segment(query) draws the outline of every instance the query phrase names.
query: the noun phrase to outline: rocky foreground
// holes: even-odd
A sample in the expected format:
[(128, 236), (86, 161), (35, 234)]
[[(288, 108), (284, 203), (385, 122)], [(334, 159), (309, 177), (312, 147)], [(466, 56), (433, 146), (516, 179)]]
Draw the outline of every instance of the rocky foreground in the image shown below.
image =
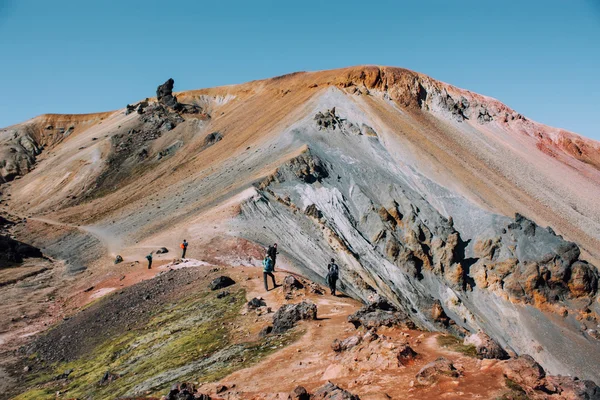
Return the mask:
[[(260, 270), (250, 267), (224, 268), (177, 261), (159, 266), (156, 277), (118, 290), (70, 317), (19, 350), (20, 361), (11, 367), (19, 377), (14, 392), (16, 399), (73, 398), (116, 399), (358, 399), (405, 398), (426, 399), (446, 394), (445, 398), (562, 399), (599, 399), (600, 389), (592, 382), (570, 377), (548, 375), (530, 356), (512, 356), (482, 331), (464, 338), (418, 330), (406, 314), (376, 295), (363, 307), (345, 296), (337, 297), (327, 295), (322, 287), (303, 278), (281, 272), (276, 275), (282, 286), (264, 293)], [(89, 293), (102, 290), (93, 288)]]

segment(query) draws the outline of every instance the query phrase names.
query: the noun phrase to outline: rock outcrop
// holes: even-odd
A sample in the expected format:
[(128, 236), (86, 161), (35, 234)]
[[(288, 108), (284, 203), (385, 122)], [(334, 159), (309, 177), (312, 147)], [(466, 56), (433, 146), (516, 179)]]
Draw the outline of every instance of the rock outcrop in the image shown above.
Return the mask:
[(314, 303), (303, 301), (301, 303), (293, 304), (287, 304), (281, 307), (273, 316), (273, 326), (272, 333), (279, 334), (293, 328), (296, 323), (301, 320), (313, 320), (317, 319), (317, 307)]
[(331, 382), (327, 382), (325, 385), (317, 389), (313, 394), (311, 398), (315, 400), (359, 400), (358, 396), (351, 393), (344, 389), (343, 389)]
[(465, 338), (464, 343), (466, 345), (471, 345), (475, 346), (478, 356), (485, 359), (507, 359), (508, 355), (506, 351), (495, 341), (483, 332), (479, 332)]
[(177, 101), (177, 97), (173, 94), (174, 80), (170, 77), (166, 82), (158, 86), (156, 93), (158, 103), (167, 107), (177, 112), (187, 113), (191, 113), (191, 114), (200, 112), (201, 110), (199, 106), (188, 104), (183, 104)]
[(461, 374), (455, 367), (451, 361), (443, 357), (441, 357), (426, 365), (417, 373), (416, 378), (417, 383), (421, 385), (430, 385), (436, 382), (437, 379), (442, 376), (446, 376), (454, 378), (458, 378)]
[(357, 328), (362, 326), (368, 329), (385, 326), (389, 327), (394, 326), (398, 326), (408, 328), (415, 328), (414, 324), (406, 314), (393, 308), (383, 309), (379, 308), (378, 304), (371, 304), (361, 308), (361, 309), (348, 317), (348, 321), (353, 324)]
[(531, 356), (526, 355), (513, 359), (502, 362), (503, 373), (506, 378), (518, 386), (529, 395), (535, 398), (554, 398), (576, 400), (583, 400), (600, 399), (600, 388), (594, 382), (587, 380), (580, 380), (575, 377), (546, 375), (544, 370)]
[(39, 145), (26, 128), (6, 131), (4, 134), (0, 133), (0, 183), (7, 182), (12, 180), (29, 172), (33, 167), (36, 161), (36, 157), (41, 153), (43, 147)]

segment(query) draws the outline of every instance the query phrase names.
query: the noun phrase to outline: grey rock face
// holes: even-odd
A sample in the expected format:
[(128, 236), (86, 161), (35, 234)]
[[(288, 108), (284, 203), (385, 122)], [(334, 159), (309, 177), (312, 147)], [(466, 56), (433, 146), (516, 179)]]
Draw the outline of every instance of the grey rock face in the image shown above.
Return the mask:
[(548, 301), (553, 302), (569, 297), (577, 297), (592, 296), (596, 294), (598, 283), (598, 272), (595, 267), (579, 259), (580, 253), (579, 247), (574, 243), (566, 241), (549, 228), (542, 228), (529, 219), (517, 214), (514, 221), (505, 227), (498, 236), (479, 241), (476, 247), (476, 253), (479, 257), (479, 261), (471, 267), (471, 272), (480, 286), (496, 290), (503, 290), (514, 300), (532, 304), (535, 295), (542, 296)]
[(28, 132), (26, 126), (18, 129), (6, 132), (0, 135), (0, 183), (10, 181), (29, 172), (35, 163), (36, 157), (42, 152), (42, 147), (33, 139), (32, 135)]
[[(521, 216), (511, 219), (486, 212), (409, 168), (400, 168), (377, 137), (348, 134), (340, 128), (343, 119), (357, 126), (374, 124), (333, 93), (334, 102), (322, 102), (317, 109), (337, 110), (322, 114), (325, 122), (318, 125), (312, 115), (291, 128), (284, 140), (309, 146), (304, 153), (280, 166), (277, 171), (256, 186), (258, 194), (241, 205), (241, 213), (234, 226), (245, 238), (263, 244), (277, 242), (296, 267), (311, 280), (323, 283), (329, 258), (334, 257), (340, 266), (340, 284), (347, 294), (367, 302), (375, 293), (392, 303), (402, 314), (399, 318), (390, 311), (373, 309), (354, 316), (352, 323), (374, 325), (403, 322), (406, 315), (419, 328), (452, 332), (463, 337), (482, 330), (501, 347), (517, 354), (533, 354), (551, 373), (574, 374), (587, 378), (600, 379), (586, 361), (600, 356), (600, 343), (583, 332), (596, 330), (595, 313), (600, 312), (597, 301), (597, 269), (579, 258), (579, 247)], [(481, 105), (469, 100), (456, 106), (457, 113), (476, 120)], [(564, 307), (568, 316), (563, 323), (547, 313), (541, 301)], [(426, 88), (427, 93), (422, 100), (421, 107), (435, 107), (439, 95)], [(590, 304), (589, 320), (578, 321), (573, 317), (582, 304)]]
[(272, 332), (277, 334), (282, 333), (292, 328), (295, 324), (297, 322), (301, 320), (313, 320), (317, 319), (317, 306), (313, 303), (305, 301), (295, 304), (288, 304), (284, 305), (277, 311), (273, 317), (273, 327)]

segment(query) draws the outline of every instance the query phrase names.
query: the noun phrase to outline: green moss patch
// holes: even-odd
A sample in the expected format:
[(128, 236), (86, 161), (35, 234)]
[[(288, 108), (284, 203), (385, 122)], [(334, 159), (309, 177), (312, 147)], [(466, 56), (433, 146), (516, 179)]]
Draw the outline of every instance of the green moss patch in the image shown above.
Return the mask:
[[(268, 337), (255, 342), (233, 343), (233, 332), (237, 325), (243, 325), (245, 317), (239, 313), (246, 300), (244, 290), (240, 289), (219, 300), (214, 292), (195, 293), (175, 303), (167, 304), (159, 310), (143, 325), (129, 331), (125, 329), (123, 333), (98, 345), (91, 353), (71, 362), (56, 363), (31, 376), (27, 385), (31, 390), (20, 395), (15, 399), (54, 399), (57, 390), (68, 398), (114, 399), (121, 396), (136, 395), (165, 394), (172, 383), (179, 381), (208, 382), (218, 380), (238, 369), (252, 365), (265, 356), (295, 340), (302, 332), (294, 330), (285, 335)], [(69, 370), (73, 371), (65, 378), (59, 376)]]
[(440, 347), (449, 349), (449, 350), (461, 353), (470, 357), (477, 357), (478, 355), (475, 346), (471, 345), (465, 345), (462, 340), (454, 336), (450, 335), (438, 335), (437, 338), (437, 342)]

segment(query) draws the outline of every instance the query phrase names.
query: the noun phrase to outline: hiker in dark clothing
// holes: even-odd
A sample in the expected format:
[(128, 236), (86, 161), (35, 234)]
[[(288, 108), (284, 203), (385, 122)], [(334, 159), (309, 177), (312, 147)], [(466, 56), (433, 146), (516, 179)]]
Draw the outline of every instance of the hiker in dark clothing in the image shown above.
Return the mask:
[(277, 254), (279, 254), (277, 250), (277, 244), (276, 242), (273, 246), (269, 246), (268, 250), (267, 251), (267, 257), (268, 255), (271, 259), (273, 263), (273, 268), (275, 267)]
[(278, 287), (277, 286), (273, 272), (274, 272), (274, 264), (272, 258), (267, 255), (263, 261), (263, 274), (265, 290), (269, 292), (267, 280), (267, 276), (270, 276), (272, 280), (274, 288)]
[(188, 242), (184, 239), (182, 244), (180, 246), (182, 250), (182, 255), (181, 257), (182, 259), (185, 258), (186, 252), (188, 246)]
[(339, 268), (334, 259), (332, 258), (330, 263), (328, 265), (328, 273), (326, 279), (332, 295), (336, 296), (336, 287), (337, 281), (339, 277)]
[(153, 256), (152, 258), (152, 253), (151, 253), (147, 255), (146, 258), (148, 261), (148, 269), (151, 269), (152, 262)]

